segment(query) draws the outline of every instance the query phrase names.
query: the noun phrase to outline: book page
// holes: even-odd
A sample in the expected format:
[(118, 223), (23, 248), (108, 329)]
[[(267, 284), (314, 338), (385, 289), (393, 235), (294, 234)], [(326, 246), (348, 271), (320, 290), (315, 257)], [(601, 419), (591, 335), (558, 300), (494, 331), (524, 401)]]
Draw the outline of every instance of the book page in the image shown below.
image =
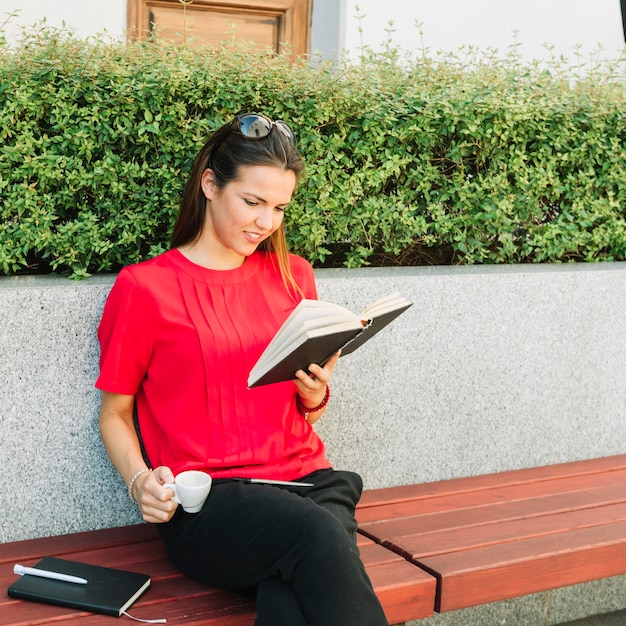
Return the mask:
[[(339, 322), (305, 330), (295, 335), (287, 342), (283, 342), (273, 345), (271, 350), (266, 350), (257, 363), (250, 372), (249, 379), (254, 379), (259, 378), (289, 356), (296, 352), (304, 344), (318, 338), (327, 337), (331, 338), (336, 335), (348, 332), (359, 332), (363, 327), (362, 321), (357, 319), (349, 322)], [(298, 366), (297, 369), (304, 369), (313, 361), (307, 361)], [(331, 356), (325, 353), (324, 357)], [(295, 374), (295, 368), (291, 374)]]
[[(274, 350), (276, 345), (289, 343), (303, 331), (309, 328), (316, 328), (328, 323), (333, 324), (342, 321), (351, 321), (359, 319), (354, 313), (339, 305), (318, 300), (303, 299), (291, 313), (282, 325), (262, 355)], [(330, 317), (335, 319), (326, 321)]]
[(369, 305), (361, 314), (363, 320), (370, 320), (373, 318), (386, 314), (399, 308), (405, 307), (411, 303), (398, 293), (396, 292), (380, 299)]

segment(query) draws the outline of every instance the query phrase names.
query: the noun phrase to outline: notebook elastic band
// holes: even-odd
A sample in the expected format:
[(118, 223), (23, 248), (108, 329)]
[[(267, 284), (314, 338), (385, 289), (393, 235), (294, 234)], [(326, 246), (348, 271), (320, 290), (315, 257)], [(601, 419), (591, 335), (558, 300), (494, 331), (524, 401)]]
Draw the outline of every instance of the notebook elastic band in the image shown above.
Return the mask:
[(167, 620), (165, 618), (159, 619), (153, 619), (151, 620), (147, 619), (143, 619), (137, 618), (131, 615), (127, 612), (123, 612), (123, 615), (135, 621), (144, 623), (149, 624), (160, 624), (167, 623)]

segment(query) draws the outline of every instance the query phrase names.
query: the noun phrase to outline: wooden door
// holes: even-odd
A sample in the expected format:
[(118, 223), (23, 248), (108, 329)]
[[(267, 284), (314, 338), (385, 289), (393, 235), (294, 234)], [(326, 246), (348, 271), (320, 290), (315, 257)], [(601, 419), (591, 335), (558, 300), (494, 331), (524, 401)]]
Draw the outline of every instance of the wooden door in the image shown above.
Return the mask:
[(195, 0), (183, 2), (179, 0), (128, 0), (128, 34), (131, 39), (143, 38), (152, 33), (161, 38), (178, 41), (195, 39), (203, 43), (217, 44), (233, 36), (252, 42), (262, 50), (270, 47), (279, 53), (288, 49), (297, 54), (308, 54), (310, 46), (310, 31), (312, 0)]

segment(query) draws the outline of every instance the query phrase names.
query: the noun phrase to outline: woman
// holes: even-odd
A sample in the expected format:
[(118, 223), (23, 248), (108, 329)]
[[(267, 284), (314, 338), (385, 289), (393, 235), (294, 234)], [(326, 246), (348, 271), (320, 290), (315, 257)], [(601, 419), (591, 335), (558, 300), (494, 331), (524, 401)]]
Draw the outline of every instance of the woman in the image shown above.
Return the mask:
[[(121, 270), (108, 299), (100, 325), (101, 371), (96, 386), (102, 390), (100, 430), (106, 450), (147, 522), (157, 523), (170, 558), (181, 571), (212, 586), (235, 589), (257, 587), (257, 625), (371, 626), (388, 624), (356, 550), (354, 510), (363, 488), (359, 475), (333, 470), (312, 424), (324, 413), (330, 394), (328, 384), (339, 355), (332, 357), (324, 367), (312, 364), (307, 372), (299, 370), (292, 381), (247, 389), (249, 371), (284, 320), (302, 298), (317, 298), (312, 266), (301, 258), (287, 253), (282, 219), (304, 167), (288, 125), (257, 114), (242, 114), (215, 132), (199, 153), (186, 186), (172, 237), (172, 249), (156, 258)], [(200, 514), (185, 513), (172, 499), (174, 491), (166, 486), (179, 472), (192, 469), (205, 471), (213, 477), (213, 487)], [(292, 481), (303, 485), (282, 486), (244, 483), (235, 477)], [(135, 410), (141, 442), (134, 425)]]

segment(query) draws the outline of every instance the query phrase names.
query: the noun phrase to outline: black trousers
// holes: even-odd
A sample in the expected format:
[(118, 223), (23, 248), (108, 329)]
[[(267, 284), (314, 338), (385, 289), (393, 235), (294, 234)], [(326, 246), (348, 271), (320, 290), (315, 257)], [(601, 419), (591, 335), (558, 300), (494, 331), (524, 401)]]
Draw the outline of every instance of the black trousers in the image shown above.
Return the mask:
[(361, 561), (355, 539), (357, 525), (353, 513), (362, 491), (362, 479), (355, 473), (330, 470), (322, 470), (299, 480), (314, 483), (313, 487), (294, 488), (216, 480), (201, 513), (187, 514), (180, 508), (170, 522), (158, 525), (170, 558), (182, 572), (211, 586), (230, 589), (257, 588), (257, 626), (387, 626), (387, 621)]

